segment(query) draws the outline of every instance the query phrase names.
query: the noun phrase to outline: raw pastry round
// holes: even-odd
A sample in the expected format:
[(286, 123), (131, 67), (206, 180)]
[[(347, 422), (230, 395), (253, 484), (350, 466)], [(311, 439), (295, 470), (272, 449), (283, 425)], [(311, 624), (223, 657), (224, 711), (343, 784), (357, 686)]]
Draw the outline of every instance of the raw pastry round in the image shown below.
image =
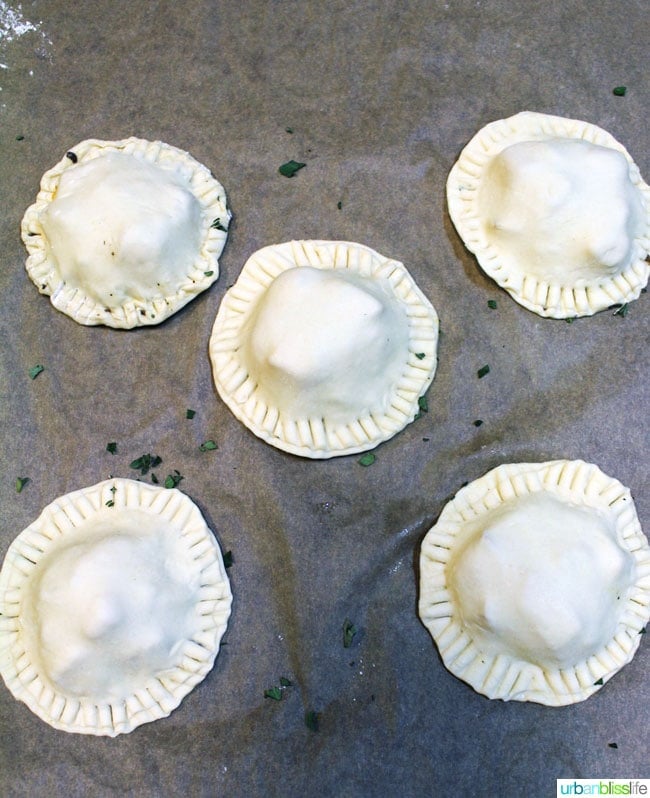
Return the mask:
[(232, 597), (220, 549), (196, 505), (183, 493), (126, 479), (111, 479), (61, 497), (46, 507), (38, 519), (13, 540), (0, 573), (0, 673), (13, 695), (49, 724), (68, 732), (112, 736), (131, 731), (140, 725), (169, 715), (212, 668), (230, 613)]
[(560, 706), (585, 700), (633, 657), (650, 616), (650, 548), (642, 531), (629, 490), (593, 465), (578, 461), (559, 460), (545, 463), (501, 465), (460, 490), (443, 510), (436, 524), (427, 532), (421, 547), (419, 614), (436, 643), (444, 663), (451, 672), (488, 697)]
[(20, 232), (29, 254), (25, 269), (41, 293), (50, 295), (52, 304), (81, 324), (129, 328), (160, 323), (216, 281), (219, 273), (218, 259), (225, 244), (230, 217), (224, 189), (205, 167), (184, 151), (158, 141), (130, 138), (119, 141), (86, 140), (80, 143), (43, 176), (36, 202), (26, 211)]
[(650, 269), (647, 259), (650, 248), (650, 190), (625, 148), (605, 130), (586, 122), (524, 111), (512, 117), (490, 123), (480, 130), (463, 150), (447, 179), (447, 194), (450, 216), (467, 248), (475, 254), (481, 268), (521, 304), (540, 315), (561, 318), (590, 315), (605, 308), (635, 300), (647, 283)]
[(419, 400), (433, 379), (437, 361), (438, 318), (434, 309), (401, 263), (388, 259), (360, 244), (324, 241), (295, 241), (259, 249), (246, 263), (236, 284), (227, 292), (220, 307), (210, 339), (210, 354), (216, 389), (235, 416), (264, 441), (291, 453), (312, 458), (324, 458), (364, 451), (393, 436), (417, 416)]

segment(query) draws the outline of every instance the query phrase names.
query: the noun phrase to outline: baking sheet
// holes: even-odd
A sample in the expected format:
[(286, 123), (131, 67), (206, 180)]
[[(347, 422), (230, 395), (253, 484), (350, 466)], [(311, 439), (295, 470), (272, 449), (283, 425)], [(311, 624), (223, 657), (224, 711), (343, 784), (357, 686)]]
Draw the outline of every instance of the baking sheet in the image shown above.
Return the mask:
[[(481, 272), (451, 226), (444, 199), (445, 178), (462, 147), (482, 125), (525, 109), (573, 117), (603, 126), (625, 145), (648, 180), (647, 5), (643, 2), (405, 2), (116, 2), (72, 5), (53, 2), (0, 3), (0, 332), (0, 557), (17, 534), (55, 497), (113, 475), (135, 477), (128, 463), (146, 451), (162, 456), (164, 474), (179, 469), (184, 490), (201, 508), (224, 550), (232, 551), (233, 614), (215, 668), (170, 717), (111, 740), (56, 732), (0, 688), (0, 792), (4, 795), (384, 796), (554, 794), (556, 777), (650, 777), (647, 712), (650, 652), (645, 638), (633, 662), (588, 701), (566, 708), (489, 701), (447, 673), (417, 613), (417, 560), (422, 537), (459, 486), (503, 462), (582, 457), (631, 488), (646, 535), (650, 518), (647, 451), (648, 295), (631, 304), (625, 318), (610, 311), (569, 324), (538, 317), (519, 306)], [(264, 445), (235, 420), (214, 392), (207, 355), (208, 338), (220, 301), (248, 257), (261, 246), (299, 238), (355, 240), (405, 264), (442, 319), (438, 371), (427, 396), (430, 411), (376, 451), (376, 463), (364, 469), (355, 456), (320, 462), (305, 461)], [(234, 216), (217, 284), (159, 327), (127, 331), (82, 327), (54, 309), (27, 278), (18, 226), (44, 171), (83, 138), (120, 139), (130, 135), (166, 141), (205, 163), (225, 187)], [(291, 180), (278, 175), (278, 167), (291, 158), (307, 165)], [(279, 703), (263, 696), (282, 676), (291, 681)], [(341, 626), (347, 618), (359, 629), (350, 648), (343, 648)], [(317, 732), (304, 724), (307, 711), (318, 713)], [(201, 453), (198, 445), (212, 437), (218, 450)], [(46, 369), (33, 381), (27, 371), (38, 362)], [(30, 478), (21, 494), (14, 489), (18, 476)], [(491, 372), (479, 381), (476, 370), (487, 363)], [(625, 97), (612, 95), (617, 85), (627, 85)]]

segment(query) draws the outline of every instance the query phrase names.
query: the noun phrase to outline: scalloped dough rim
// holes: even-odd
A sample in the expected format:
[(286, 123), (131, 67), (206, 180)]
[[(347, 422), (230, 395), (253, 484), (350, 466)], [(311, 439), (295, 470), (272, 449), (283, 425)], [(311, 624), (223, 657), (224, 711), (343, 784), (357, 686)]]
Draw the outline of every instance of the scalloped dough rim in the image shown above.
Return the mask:
[[(232, 595), (219, 545), (195, 503), (179, 490), (147, 485), (135, 480), (112, 478), (91, 486), (63, 495), (45, 507), (39, 517), (13, 540), (0, 571), (0, 672), (7, 687), (17, 700), (24, 702), (34, 714), (53, 727), (66, 732), (112, 737), (132, 731), (140, 725), (166, 717), (179, 706), (182, 700), (212, 669), (230, 616)], [(200, 563), (202, 581), (198, 603), (203, 605), (201, 615), (203, 627), (193, 640), (185, 640), (174, 666), (152, 677), (140, 688), (120, 702), (103, 702), (69, 696), (56, 688), (46, 676), (38, 673), (21, 641), (21, 594), (38, 568), (38, 563), (63, 536), (74, 531), (79, 524), (100, 513), (106, 518), (112, 507), (125, 510), (134, 509), (163, 518), (176, 527), (190, 557)]]
[[(478, 131), (463, 149), (448, 176), (446, 188), (448, 208), (453, 223), (467, 249), (474, 254), (482, 270), (510, 294), (515, 301), (538, 315), (560, 319), (592, 315), (599, 311), (636, 300), (649, 281), (650, 267), (647, 258), (650, 248), (650, 188), (643, 180), (637, 166), (624, 146), (605, 130), (588, 122), (535, 112), (525, 111), (513, 116), (488, 123)], [(564, 285), (513, 272), (501, 261), (498, 248), (486, 242), (479, 232), (480, 218), (475, 202), (483, 171), (490, 159), (512, 144), (528, 141), (549, 140), (557, 137), (582, 140), (618, 151), (624, 155), (630, 167), (630, 178), (639, 191), (646, 210), (645, 233), (635, 240), (637, 257), (621, 272), (601, 280), (578, 285)]]
[[(110, 141), (95, 139), (84, 140), (68, 151), (75, 155), (76, 162), (66, 155), (42, 176), (36, 200), (26, 211), (21, 222), (21, 236), (29, 254), (24, 267), (41, 294), (48, 295), (53, 306), (79, 323), (87, 326), (102, 325), (123, 329), (159, 324), (179, 310), (216, 281), (219, 275), (219, 259), (227, 239), (227, 231), (231, 217), (224, 188), (208, 169), (187, 152), (163, 142), (130, 137), (122, 140)], [(173, 295), (131, 301), (112, 307), (97, 302), (80, 289), (63, 281), (55, 264), (48, 259), (38, 214), (55, 198), (61, 174), (77, 164), (87, 162), (108, 152), (119, 152), (133, 155), (152, 165), (177, 164), (190, 178), (188, 185), (200, 205), (203, 226), (201, 247), (184, 280)], [(224, 230), (211, 226), (217, 218)]]
[[(419, 288), (403, 264), (385, 257), (368, 247), (354, 242), (309, 240), (302, 240), (267, 246), (255, 252), (245, 264), (237, 281), (224, 296), (217, 314), (209, 343), (209, 352), (215, 386), (221, 398), (238, 420), (265, 442), (288, 453), (313, 459), (324, 459), (364, 452), (393, 437), (415, 418), (419, 410), (419, 401), (433, 381), (437, 365), (438, 319), (435, 309)], [(406, 307), (409, 326), (409, 347), (408, 358), (388, 412), (358, 417), (347, 424), (328, 428), (326, 419), (283, 419), (278, 409), (267, 405), (257, 394), (256, 384), (238, 357), (241, 330), (251, 309), (274, 279), (286, 269), (307, 266), (323, 269), (347, 269), (361, 275), (386, 278), (396, 299)], [(246, 396), (244, 401), (236, 399), (235, 393)]]
[[(650, 619), (650, 548), (641, 528), (630, 491), (617, 480), (606, 475), (596, 466), (580, 460), (557, 460), (543, 463), (517, 463), (498, 466), (462, 488), (444, 507), (437, 521), (424, 537), (420, 554), (420, 588), (418, 607), (420, 618), (435, 642), (445, 667), (454, 675), (488, 698), (505, 700), (529, 701), (552, 706), (561, 706), (584, 701), (633, 658), (641, 639), (641, 632)], [(466, 521), (475, 519), (514, 498), (546, 491), (557, 497), (613, 513), (616, 519), (618, 542), (635, 558), (636, 580), (620, 617), (615, 635), (605, 647), (573, 668), (544, 668), (506, 654), (494, 655), (482, 650), (455, 615), (445, 571), (456, 537)]]

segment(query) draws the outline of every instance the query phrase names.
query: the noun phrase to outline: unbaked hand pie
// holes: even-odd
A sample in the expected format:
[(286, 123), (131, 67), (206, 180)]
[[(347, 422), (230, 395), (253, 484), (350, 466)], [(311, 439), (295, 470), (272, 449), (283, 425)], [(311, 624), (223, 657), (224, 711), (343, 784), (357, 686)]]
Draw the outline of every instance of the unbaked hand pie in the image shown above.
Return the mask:
[(636, 299), (647, 283), (650, 269), (647, 259), (650, 248), (650, 190), (626, 149), (605, 130), (586, 122), (526, 111), (484, 126), (465, 147), (448, 177), (447, 194), (450, 216), (467, 248), (475, 254), (482, 269), (524, 306), (542, 316), (561, 318), (590, 315), (608, 307)]
[(49, 295), (53, 305), (81, 324), (129, 328), (160, 323), (216, 281), (219, 273), (218, 259), (225, 244), (230, 217), (224, 190), (208, 169), (182, 150), (163, 143), (130, 138), (118, 141), (87, 140), (80, 143), (43, 176), (36, 201), (25, 213), (20, 231), (29, 254), (26, 264), (27, 273), (42, 293)]
[(0, 573), (0, 672), (11, 693), (51, 726), (69, 732), (111, 736), (130, 731), (144, 723), (169, 715), (212, 668), (230, 613), (232, 597), (219, 546), (195, 504), (182, 492), (117, 477), (61, 497), (46, 507), (38, 519), (13, 540)]
[(263, 440), (285, 451), (311, 458), (326, 458), (368, 450), (397, 433), (417, 416), (420, 400), (433, 378), (437, 362), (438, 319), (435, 310), (417, 286), (403, 265), (359, 244), (333, 241), (295, 241), (260, 249), (246, 263), (237, 282), (224, 297), (213, 327), (209, 348), (216, 389), (235, 416)]
[(489, 698), (537, 702), (549, 705), (563, 705), (585, 700), (633, 657), (650, 616), (650, 547), (641, 529), (629, 490), (589, 463), (561, 460), (538, 464), (512, 464), (500, 466), (460, 490), (444, 508), (438, 520), (425, 537), (421, 547), (419, 614), (437, 645), (445, 666), (455, 675)]

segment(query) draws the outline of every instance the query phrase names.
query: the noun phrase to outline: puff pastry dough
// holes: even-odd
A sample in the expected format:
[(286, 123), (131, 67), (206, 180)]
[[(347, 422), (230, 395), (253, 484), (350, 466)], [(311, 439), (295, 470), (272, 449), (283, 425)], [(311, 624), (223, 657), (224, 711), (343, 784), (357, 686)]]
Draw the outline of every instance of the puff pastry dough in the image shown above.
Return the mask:
[(119, 141), (86, 140), (80, 143), (43, 176), (36, 202), (28, 208), (22, 222), (22, 237), (28, 251), (26, 271), (42, 293), (49, 295), (54, 306), (81, 324), (129, 328), (160, 323), (217, 280), (219, 272), (218, 258), (225, 244), (230, 216), (223, 187), (206, 168), (184, 151), (163, 143), (130, 138)]
[(264, 441), (291, 453), (312, 458), (325, 458), (368, 450), (401, 430), (418, 413), (418, 402), (433, 379), (437, 361), (438, 317), (403, 265), (356, 243), (321, 241), (295, 241), (260, 249), (247, 261), (236, 284), (225, 295), (214, 324), (209, 346), (216, 389), (235, 416)]
[(447, 196), (450, 215), (467, 248), (475, 254), (482, 269), (524, 306), (542, 316), (561, 318), (590, 315), (600, 310), (636, 299), (647, 283), (650, 267), (646, 259), (650, 248), (650, 191), (625, 148), (606, 131), (586, 122), (531, 112), (525, 112), (485, 125), (465, 147), (447, 179)]
[(68, 732), (114, 736), (169, 714), (212, 668), (229, 617), (232, 597), (220, 550), (197, 507), (184, 493), (125, 479), (111, 479), (64, 496), (47, 506), (38, 519), (20, 534), (10, 546), (0, 573), (0, 671), (10, 691), (48, 724)]
[(511, 464), (498, 467), (460, 490), (445, 508), (423, 541), (420, 558), (419, 615), (437, 644), (444, 663), (451, 672), (487, 697), (561, 705), (585, 700), (633, 657), (650, 616), (650, 549), (643, 535), (629, 490), (593, 465), (578, 461), (559, 460), (540, 464)]

